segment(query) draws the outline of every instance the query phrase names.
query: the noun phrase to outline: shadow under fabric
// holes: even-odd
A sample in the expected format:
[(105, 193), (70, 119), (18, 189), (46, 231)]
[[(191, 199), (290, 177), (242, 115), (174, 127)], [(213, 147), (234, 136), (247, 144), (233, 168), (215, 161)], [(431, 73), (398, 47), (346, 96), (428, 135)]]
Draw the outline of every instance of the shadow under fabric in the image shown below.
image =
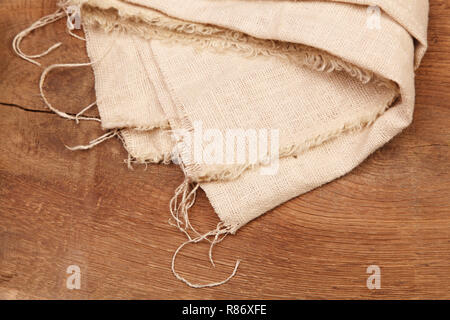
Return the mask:
[[(177, 190), (170, 207), (174, 222), (188, 236), (188, 243), (207, 239), (214, 244), (255, 218), (288, 200), (316, 188), (349, 172), (373, 152), (394, 137), (411, 123), (414, 109), (414, 72), (426, 51), (428, 11), (428, 1), (382, 1), (315, 1), (175, 0), (171, 1), (155, 0), (73, 0), (68, 3), (81, 6), (89, 57), (93, 63), (97, 101), (103, 129), (118, 129), (132, 160), (139, 163), (166, 163), (170, 161), (176, 145), (186, 179)], [(179, 130), (194, 132), (198, 123), (224, 137), (230, 129), (248, 130), (277, 129), (279, 145), (275, 158), (266, 157), (267, 161), (235, 164), (191, 162), (192, 149), (172, 138), (170, 133)], [(187, 211), (193, 204), (197, 187), (203, 189), (221, 221), (217, 229), (205, 235), (198, 234), (190, 225)], [(367, 5), (371, 2), (381, 7), (380, 28), (367, 28)], [(260, 169), (277, 161), (277, 174), (262, 175)], [(104, 53), (113, 41), (114, 45), (105, 57)], [(196, 285), (181, 279), (192, 286), (199, 287), (211, 285)]]

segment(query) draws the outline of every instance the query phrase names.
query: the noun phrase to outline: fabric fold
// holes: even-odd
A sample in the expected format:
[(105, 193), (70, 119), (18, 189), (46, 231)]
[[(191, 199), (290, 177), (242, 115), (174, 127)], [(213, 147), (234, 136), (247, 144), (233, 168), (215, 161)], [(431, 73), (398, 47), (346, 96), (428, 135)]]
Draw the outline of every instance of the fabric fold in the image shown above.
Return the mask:
[[(279, 171), (273, 175), (261, 175), (257, 169), (268, 158), (259, 159), (261, 163), (249, 162), (234, 164), (192, 162), (194, 147), (186, 148), (168, 137), (167, 128), (154, 126), (152, 131), (136, 132), (125, 129), (123, 135), (130, 154), (141, 162), (157, 162), (172, 156), (175, 146), (180, 153), (187, 175), (203, 188), (220, 218), (235, 230), (249, 221), (287, 200), (345, 174), (411, 123), (414, 100), (414, 66), (420, 61), (426, 47), (426, 15), (428, 3), (423, 1), (393, 4), (386, 1), (377, 1), (383, 11), (379, 18), (380, 29), (372, 30), (366, 26), (368, 11), (365, 1), (327, 1), (323, 2), (271, 1), (144, 1), (107, 1), (77, 1), (85, 10), (85, 27), (88, 33), (101, 33), (114, 39), (120, 34), (133, 34), (134, 44), (127, 46), (129, 54), (145, 62), (128, 69), (131, 74), (145, 74), (152, 84), (147, 87), (157, 94), (142, 97), (141, 101), (161, 106), (151, 108), (153, 117), (166, 119), (172, 132), (180, 129), (193, 133), (198, 122), (204, 130), (217, 130), (223, 138), (229, 130), (279, 130)], [(307, 176), (308, 161), (327, 163), (324, 175), (320, 178), (315, 165)], [(347, 144), (353, 140), (360, 152)], [(295, 172), (295, 162), (304, 172)], [(128, 114), (140, 107), (132, 106)], [(105, 45), (107, 41), (92, 41)], [(333, 154), (320, 152), (334, 150)], [(333, 163), (341, 163), (337, 169)], [(366, 141), (364, 146), (357, 142)]]

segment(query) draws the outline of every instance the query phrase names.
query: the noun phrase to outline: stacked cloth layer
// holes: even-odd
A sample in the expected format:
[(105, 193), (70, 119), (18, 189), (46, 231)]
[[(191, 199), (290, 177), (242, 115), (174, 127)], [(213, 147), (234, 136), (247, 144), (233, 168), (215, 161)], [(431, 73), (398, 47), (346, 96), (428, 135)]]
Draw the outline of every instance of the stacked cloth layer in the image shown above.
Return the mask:
[[(260, 215), (290, 199), (346, 174), (411, 123), (415, 100), (414, 73), (427, 49), (428, 0), (342, 0), (338, 1), (226, 0), (69, 0), (60, 5), (65, 8), (75, 6), (81, 9), (82, 24), (86, 37), (87, 49), (95, 75), (95, 86), (102, 127), (106, 130), (118, 130), (131, 159), (140, 163), (167, 163), (175, 158), (187, 177), (177, 190), (170, 204), (173, 221), (188, 237), (188, 242), (207, 240), (214, 244)], [(216, 230), (201, 236), (189, 223), (188, 210), (194, 203), (196, 189), (203, 189), (221, 221)]]

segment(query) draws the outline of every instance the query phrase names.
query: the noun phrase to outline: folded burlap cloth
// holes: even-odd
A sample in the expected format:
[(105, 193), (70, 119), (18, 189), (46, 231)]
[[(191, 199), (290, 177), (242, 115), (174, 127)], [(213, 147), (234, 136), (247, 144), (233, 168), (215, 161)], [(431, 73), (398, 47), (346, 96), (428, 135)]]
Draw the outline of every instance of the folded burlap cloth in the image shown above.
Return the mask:
[[(103, 129), (120, 130), (120, 134), (132, 162), (149, 163), (168, 162), (175, 156), (186, 176), (169, 205), (174, 222), (188, 237), (187, 243), (208, 240), (212, 245), (258, 216), (290, 199), (346, 174), (373, 152), (391, 139), (411, 123), (414, 109), (414, 70), (419, 66), (427, 45), (428, 0), (259, 1), (251, 0), (70, 0), (63, 5), (81, 7), (82, 24), (85, 30), (88, 53), (94, 70), (97, 101)], [(198, 186), (203, 189), (221, 221), (216, 230), (200, 235), (189, 223), (188, 210), (193, 204)], [(221, 284), (227, 280), (210, 284), (192, 284), (173, 271), (176, 276), (190, 285), (198, 287)]]

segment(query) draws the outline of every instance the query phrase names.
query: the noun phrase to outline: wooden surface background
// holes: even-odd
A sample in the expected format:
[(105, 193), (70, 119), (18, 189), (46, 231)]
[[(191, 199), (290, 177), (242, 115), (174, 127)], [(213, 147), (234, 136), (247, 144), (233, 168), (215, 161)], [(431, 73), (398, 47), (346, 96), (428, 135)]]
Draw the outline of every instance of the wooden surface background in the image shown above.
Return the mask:
[[(38, 94), (38, 80), (42, 69), (20, 59), (13, 54), (11, 44), (14, 35), (44, 15), (55, 11), (54, 1), (0, 0), (0, 299), (52, 298), (73, 299), (131, 298), (136, 299), (198, 299), (385, 298), (450, 298), (450, 0), (431, 0), (429, 39), (430, 48), (416, 77), (417, 99), (414, 122), (410, 127), (348, 175), (286, 203), (244, 227), (235, 236), (231, 236), (215, 248), (216, 269), (212, 268), (207, 259), (207, 245), (189, 246), (179, 257), (178, 266), (184, 276), (193, 281), (218, 281), (229, 275), (237, 258), (242, 260), (238, 273), (229, 283), (215, 288), (193, 289), (175, 279), (170, 270), (172, 253), (185, 238), (178, 230), (168, 225), (168, 202), (184, 177), (176, 166), (155, 165), (128, 170), (123, 161), (127, 156), (120, 142), (116, 138), (86, 152), (71, 152), (63, 146), (85, 143), (103, 133), (97, 123), (84, 122), (78, 125), (55, 115), (46, 109)], [(87, 67), (52, 72), (46, 86), (51, 102), (73, 114), (95, 100), (92, 70)], [(64, 20), (32, 33), (23, 43), (23, 51), (32, 53), (40, 51), (57, 41), (65, 43), (58, 50), (40, 60), (44, 65), (88, 61), (83, 42), (67, 36)], [(193, 224), (203, 231), (213, 229), (218, 220), (204, 193), (200, 192), (191, 214)], [(81, 290), (66, 289), (66, 267), (77, 264), (81, 269)], [(381, 290), (368, 290), (366, 267), (373, 264), (381, 267)]]

